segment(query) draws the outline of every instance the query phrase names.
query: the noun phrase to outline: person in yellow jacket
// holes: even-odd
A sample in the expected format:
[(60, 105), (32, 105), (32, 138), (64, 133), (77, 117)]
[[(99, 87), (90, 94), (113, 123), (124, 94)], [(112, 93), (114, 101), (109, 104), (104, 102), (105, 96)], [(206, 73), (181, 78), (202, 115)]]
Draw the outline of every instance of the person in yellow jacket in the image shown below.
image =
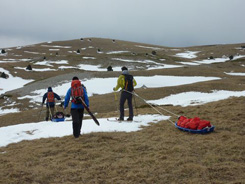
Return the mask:
[(127, 100), (129, 109), (129, 116), (127, 119), (127, 121), (133, 121), (133, 116), (134, 116), (133, 112), (132, 97), (132, 92), (134, 91), (134, 87), (137, 85), (136, 81), (133, 77), (133, 76), (129, 74), (128, 70), (125, 66), (120, 69), (122, 69), (122, 73), (119, 77), (117, 81), (117, 86), (112, 89), (115, 91), (117, 91), (120, 87), (122, 90), (121, 89), (120, 106), (120, 116), (118, 120), (121, 121), (125, 120), (124, 119), (124, 105), (126, 100)]

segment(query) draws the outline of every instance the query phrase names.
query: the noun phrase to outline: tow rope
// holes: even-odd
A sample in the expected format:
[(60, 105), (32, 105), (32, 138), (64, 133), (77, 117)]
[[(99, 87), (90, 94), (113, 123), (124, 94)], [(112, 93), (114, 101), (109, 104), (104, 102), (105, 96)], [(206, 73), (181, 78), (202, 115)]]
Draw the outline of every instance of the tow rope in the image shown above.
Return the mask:
[[(142, 100), (152, 108), (160, 114), (164, 116), (164, 114), (163, 114), (155, 107), (151, 104), (147, 102), (144, 98), (140, 97), (138, 94), (133, 91), (133, 92), (128, 91), (124, 89), (121, 91), (124, 91), (136, 96), (137, 97)], [(172, 112), (161, 107), (157, 106), (158, 108), (163, 110), (177, 117), (181, 117), (180, 116)], [(167, 120), (172, 123), (174, 126), (175, 124), (175, 123), (169, 119)]]

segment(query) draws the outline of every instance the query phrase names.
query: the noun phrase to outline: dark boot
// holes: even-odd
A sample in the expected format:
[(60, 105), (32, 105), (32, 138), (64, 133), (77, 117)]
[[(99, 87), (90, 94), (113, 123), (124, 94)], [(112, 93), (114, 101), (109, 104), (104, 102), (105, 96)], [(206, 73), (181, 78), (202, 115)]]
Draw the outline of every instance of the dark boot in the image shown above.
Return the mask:
[(133, 118), (129, 118), (131, 117), (127, 118), (127, 121), (133, 121)]

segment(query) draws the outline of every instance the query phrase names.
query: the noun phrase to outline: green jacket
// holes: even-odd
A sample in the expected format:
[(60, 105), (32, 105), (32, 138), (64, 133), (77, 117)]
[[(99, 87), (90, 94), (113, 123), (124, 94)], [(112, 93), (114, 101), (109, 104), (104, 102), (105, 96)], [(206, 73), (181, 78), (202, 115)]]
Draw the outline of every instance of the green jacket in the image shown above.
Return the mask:
[[(112, 89), (115, 91), (116, 91), (120, 88), (124, 89), (125, 83), (125, 76), (124, 75), (120, 75), (118, 78), (117, 82), (117, 86), (114, 88)], [(133, 86), (136, 86), (137, 84), (137, 83), (135, 79), (133, 79)]]

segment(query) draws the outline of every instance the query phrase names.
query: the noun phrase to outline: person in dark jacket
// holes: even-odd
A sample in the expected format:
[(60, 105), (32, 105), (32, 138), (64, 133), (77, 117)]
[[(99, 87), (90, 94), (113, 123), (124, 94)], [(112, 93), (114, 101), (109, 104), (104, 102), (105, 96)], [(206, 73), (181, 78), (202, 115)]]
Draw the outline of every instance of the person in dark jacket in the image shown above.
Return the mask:
[(120, 116), (118, 120), (121, 121), (125, 120), (124, 119), (124, 104), (126, 101), (127, 99), (129, 110), (129, 116), (127, 119), (127, 121), (133, 121), (133, 116), (134, 116), (133, 112), (132, 97), (132, 93), (134, 89), (134, 85), (135, 87), (137, 84), (136, 80), (134, 79), (132, 75), (129, 74), (127, 67), (126, 68), (125, 66), (121, 68), (122, 72), (122, 73), (119, 77), (117, 81), (117, 86), (112, 89), (115, 91), (117, 91), (120, 87), (122, 90), (121, 89), (120, 106)]
[[(71, 84), (71, 88), (69, 88), (67, 92), (65, 97), (64, 108), (65, 109), (68, 107), (70, 99), (72, 99), (71, 102), (71, 113), (73, 124), (72, 122), (73, 130), (73, 134), (75, 138), (77, 138), (79, 137), (81, 132), (82, 124), (84, 113), (84, 107), (80, 102), (76, 100), (77, 98), (78, 93), (80, 92), (79, 97), (81, 97), (87, 106), (88, 108), (89, 106), (89, 100), (87, 94), (86, 88), (82, 85), (77, 76), (73, 77)], [(79, 88), (79, 92), (78, 92), (75, 90)], [(79, 86), (77, 88), (73, 87), (75, 86)]]
[(52, 88), (50, 87), (48, 87), (48, 91), (43, 95), (42, 105), (42, 107), (44, 103), (47, 98), (46, 107), (46, 121), (48, 121), (50, 117), (50, 120), (52, 119), (54, 115), (55, 99), (56, 98), (57, 100), (61, 100), (60, 96), (53, 92)]

